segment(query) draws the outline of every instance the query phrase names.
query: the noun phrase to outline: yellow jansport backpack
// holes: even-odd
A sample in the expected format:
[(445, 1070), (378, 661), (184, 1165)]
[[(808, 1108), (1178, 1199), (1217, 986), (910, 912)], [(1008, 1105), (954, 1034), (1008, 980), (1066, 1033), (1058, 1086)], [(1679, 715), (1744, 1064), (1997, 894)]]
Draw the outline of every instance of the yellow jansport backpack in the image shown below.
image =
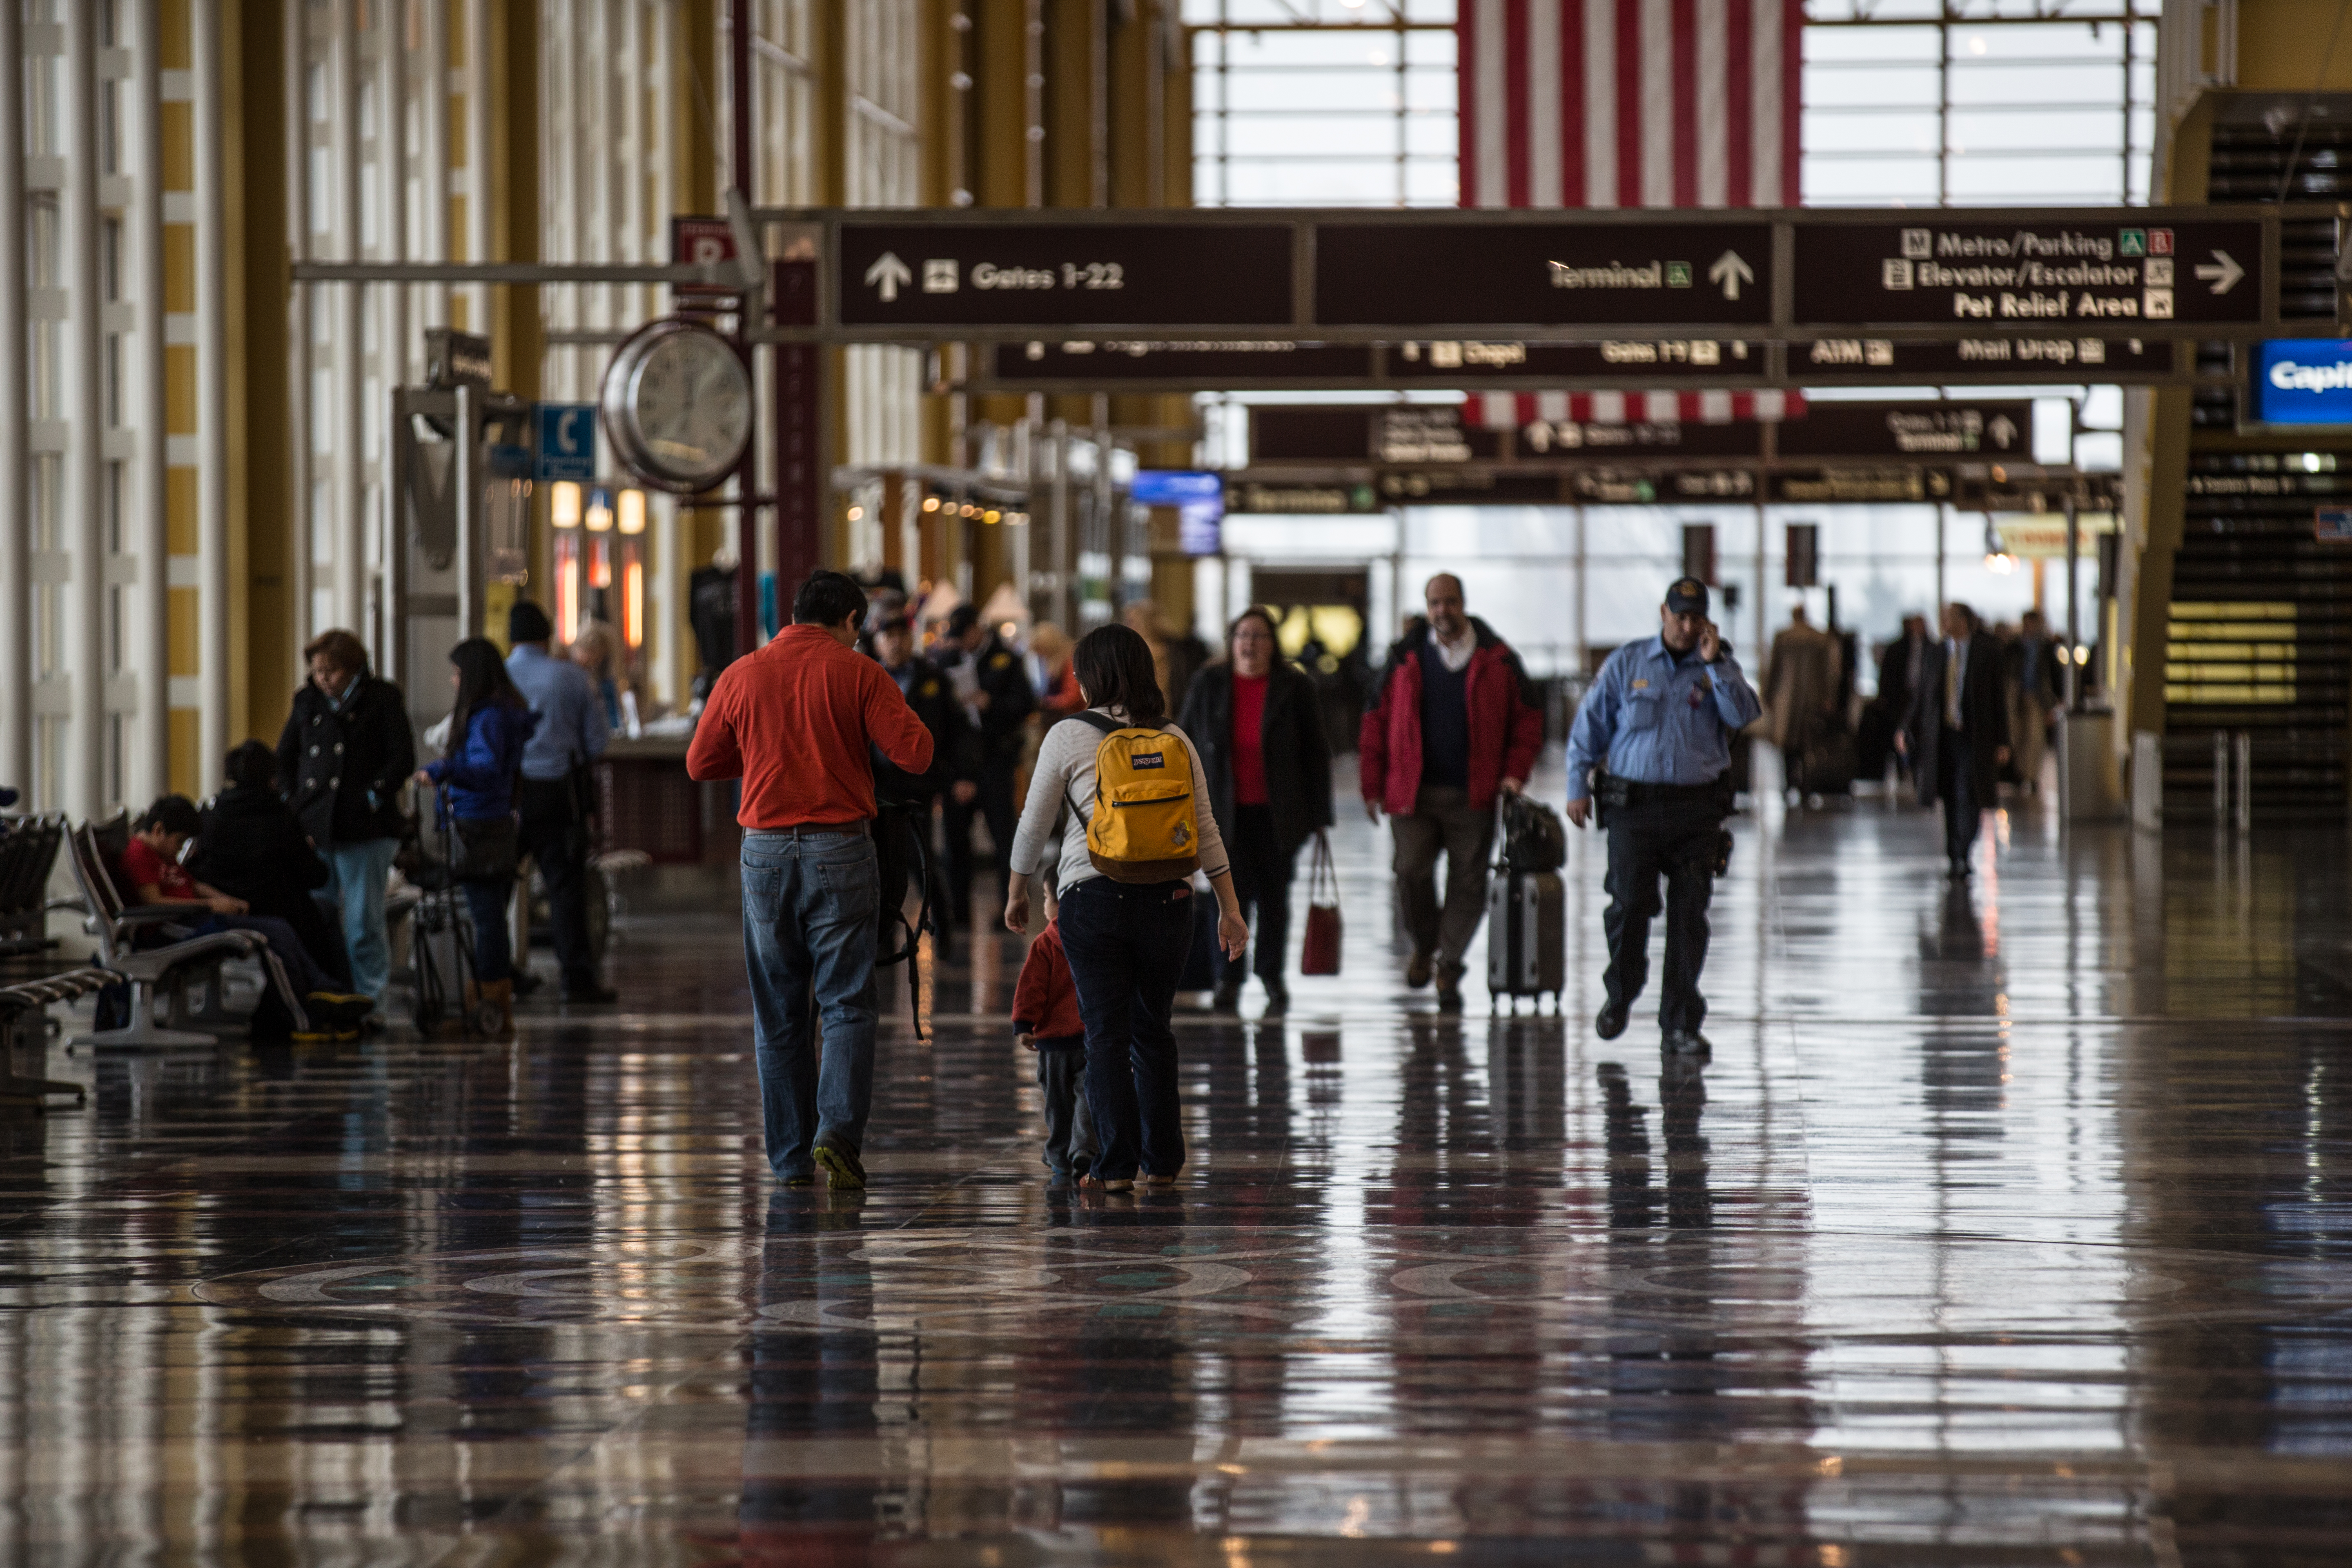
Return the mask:
[(1091, 862), (1104, 876), (1121, 882), (1151, 883), (1185, 879), (1199, 868), (1199, 828), (1193, 790), (1193, 764), (1189, 747), (1181, 737), (1162, 730), (1121, 725), (1107, 716), (1082, 710), (1072, 716), (1103, 733), (1096, 753), (1097, 794), (1086, 837)]

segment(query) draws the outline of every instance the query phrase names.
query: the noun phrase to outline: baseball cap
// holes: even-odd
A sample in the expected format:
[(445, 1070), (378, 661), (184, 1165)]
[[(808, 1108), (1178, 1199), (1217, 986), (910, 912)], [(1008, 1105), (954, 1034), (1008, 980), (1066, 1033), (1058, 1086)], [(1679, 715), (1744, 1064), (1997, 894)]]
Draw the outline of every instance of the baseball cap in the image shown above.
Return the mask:
[(1670, 613), (1706, 615), (1709, 607), (1709, 592), (1706, 584), (1693, 577), (1684, 577), (1669, 585), (1664, 597), (1664, 606)]

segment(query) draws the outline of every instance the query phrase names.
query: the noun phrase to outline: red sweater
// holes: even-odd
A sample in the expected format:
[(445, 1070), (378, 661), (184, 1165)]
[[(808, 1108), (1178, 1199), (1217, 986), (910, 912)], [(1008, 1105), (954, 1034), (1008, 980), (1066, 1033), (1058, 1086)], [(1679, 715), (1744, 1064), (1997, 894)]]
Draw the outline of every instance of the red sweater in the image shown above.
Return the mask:
[(869, 746), (910, 774), (927, 772), (933, 757), (934, 741), (882, 666), (838, 642), (825, 626), (794, 624), (754, 654), (737, 659), (721, 673), (699, 718), (687, 757), (687, 770), (694, 780), (743, 779), (739, 823), (749, 831), (807, 825), (852, 825), (877, 814)]
[[(1525, 673), (1514, 651), (1481, 622), (1474, 621), (1479, 641), (1466, 669), (1465, 692), (1471, 744), (1466, 772), (1468, 805), (1482, 809), (1492, 805), (1503, 778), (1528, 779), (1542, 744), (1541, 712), (1527, 699)], [(1379, 803), (1392, 816), (1412, 813), (1423, 769), (1420, 708), (1423, 683), (1418, 650), (1430, 633), (1423, 628), (1391, 647), (1383, 678), (1361, 721), (1359, 748), (1360, 789), (1365, 800)]]
[(1030, 943), (1014, 991), (1012, 1013), (1016, 1032), (1034, 1035), (1042, 1042), (1084, 1036), (1084, 1030), (1071, 974), (1060, 938), (1057, 921), (1053, 921)]

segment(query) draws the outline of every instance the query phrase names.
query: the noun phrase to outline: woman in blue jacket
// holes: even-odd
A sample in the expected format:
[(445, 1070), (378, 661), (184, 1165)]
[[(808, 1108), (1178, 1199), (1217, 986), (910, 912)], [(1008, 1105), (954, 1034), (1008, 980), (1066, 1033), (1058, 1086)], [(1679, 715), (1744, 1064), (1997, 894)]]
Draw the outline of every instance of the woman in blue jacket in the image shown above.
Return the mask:
[(460, 642), (450, 653), (456, 697), (445, 755), (419, 771), (417, 780), (432, 788), (447, 787), (438, 807), (438, 821), (456, 829), (454, 876), (464, 890), (472, 920), (476, 985), (466, 997), (468, 1014), (483, 1000), (499, 1008), (502, 1038), (511, 1035), (512, 971), (507, 918), (518, 862), (514, 799), (525, 745), (539, 721), (511, 680), (497, 646), (478, 636)]

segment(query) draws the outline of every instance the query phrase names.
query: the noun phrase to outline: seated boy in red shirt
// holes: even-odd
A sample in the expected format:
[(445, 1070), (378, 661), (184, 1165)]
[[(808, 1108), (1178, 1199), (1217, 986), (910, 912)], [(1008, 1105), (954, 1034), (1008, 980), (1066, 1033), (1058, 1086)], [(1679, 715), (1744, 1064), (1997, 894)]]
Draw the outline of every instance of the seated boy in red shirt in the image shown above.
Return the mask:
[(1047, 1128), (1043, 1160), (1057, 1179), (1074, 1182), (1083, 1177), (1091, 1166), (1096, 1146), (1091, 1116), (1084, 1093), (1085, 1035), (1072, 979), (1057, 925), (1058, 902), (1049, 889), (1043, 902), (1047, 926), (1029, 945), (1013, 998), (1013, 1020), (1019, 1044), (1037, 1054), (1036, 1080), (1044, 1097)]
[[(201, 823), (196, 806), (183, 795), (161, 796), (138, 821), (122, 856), (121, 866), (129, 902), (141, 907), (184, 907), (188, 912), (187, 934), (194, 937), (233, 929), (260, 934), (268, 945), (264, 973), (279, 994), (296, 1034), (300, 1036), (356, 1037), (361, 1021), (373, 1005), (368, 998), (336, 992), (332, 979), (312, 959), (289, 923), (282, 919), (250, 915), (246, 903), (193, 878), (180, 863), (180, 854)], [(268, 1020), (257, 1014), (256, 1028), (267, 1034)]]

